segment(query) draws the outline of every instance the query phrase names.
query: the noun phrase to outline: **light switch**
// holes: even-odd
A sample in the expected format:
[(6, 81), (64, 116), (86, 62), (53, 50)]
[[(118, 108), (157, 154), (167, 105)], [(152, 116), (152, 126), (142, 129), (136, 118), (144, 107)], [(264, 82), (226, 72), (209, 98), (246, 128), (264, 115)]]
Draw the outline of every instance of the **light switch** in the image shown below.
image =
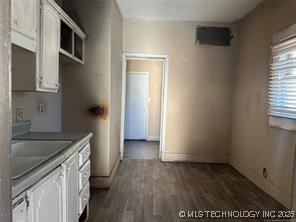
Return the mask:
[(19, 122), (24, 120), (24, 112), (23, 108), (16, 108), (16, 121)]

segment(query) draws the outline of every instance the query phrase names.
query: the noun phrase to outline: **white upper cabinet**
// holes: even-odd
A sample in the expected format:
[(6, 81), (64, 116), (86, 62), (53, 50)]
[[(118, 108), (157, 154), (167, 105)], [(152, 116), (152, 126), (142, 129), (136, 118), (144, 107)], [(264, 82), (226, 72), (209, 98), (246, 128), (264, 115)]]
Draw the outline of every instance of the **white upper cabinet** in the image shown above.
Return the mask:
[(11, 31), (12, 43), (13, 43), (34, 52), (36, 51), (36, 43), (38, 30), (37, 27), (38, 20), (39, 2), (38, 0), (11, 0), (11, 23), (12, 33)]
[(12, 0), (11, 11), (12, 12), (11, 39), (13, 44), (12, 51), (12, 91), (30, 91), (57, 92), (59, 89), (59, 76), (60, 52), (62, 56), (61, 62), (84, 64), (84, 42), (86, 35), (62, 9), (56, 4), (54, 0)]
[(59, 15), (49, 2), (45, 0), (42, 5), (41, 26), (41, 38), (40, 73), (40, 78), (39, 87), (40, 91), (51, 91), (56, 92), (59, 87), (59, 59), (60, 37), (60, 20)]
[(65, 64), (70, 63), (77, 62), (81, 64), (84, 64), (84, 43), (86, 36), (82, 30), (67, 16), (63, 14), (61, 22), (61, 37), (60, 52), (62, 55), (62, 62), (67, 63)]
[(48, 222), (52, 221), (57, 222), (64, 222), (63, 211), (63, 199), (62, 192), (63, 178), (61, 166), (48, 175), (43, 179), (27, 191), (27, 194), (29, 202), (28, 210), (29, 212), (29, 222)]

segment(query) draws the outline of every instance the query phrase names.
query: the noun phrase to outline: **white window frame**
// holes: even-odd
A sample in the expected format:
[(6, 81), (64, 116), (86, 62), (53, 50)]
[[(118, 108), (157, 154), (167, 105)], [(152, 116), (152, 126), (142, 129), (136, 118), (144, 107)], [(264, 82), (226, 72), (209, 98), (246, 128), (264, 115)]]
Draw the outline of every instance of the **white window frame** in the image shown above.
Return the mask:
[[(269, 118), (269, 125), (275, 127), (291, 131), (296, 131), (296, 119), (285, 117), (276, 116), (272, 115), (268, 112)], [(295, 37), (296, 39), (296, 24), (291, 26), (290, 26), (278, 32), (273, 35), (273, 40), (272, 44), (275, 45), (276, 45), (287, 40)]]

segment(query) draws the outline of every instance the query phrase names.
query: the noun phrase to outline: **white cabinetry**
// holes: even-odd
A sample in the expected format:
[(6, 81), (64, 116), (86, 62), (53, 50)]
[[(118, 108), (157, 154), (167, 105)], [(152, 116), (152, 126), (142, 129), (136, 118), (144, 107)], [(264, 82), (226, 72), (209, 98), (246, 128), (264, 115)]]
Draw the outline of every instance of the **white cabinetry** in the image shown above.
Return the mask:
[[(38, 8), (39, 12), (38, 21), (40, 21), (40, 27), (38, 33), (36, 53), (30, 52), (22, 47), (12, 46), (12, 91), (34, 91), (53, 92), (57, 92), (59, 87), (59, 60), (60, 38), (60, 18), (56, 8), (56, 3), (50, 0), (39, 0)], [(17, 7), (25, 8), (27, 0), (14, 0), (23, 3)], [(33, 0), (28, 0), (30, 2)]]
[(63, 203), (62, 188), (63, 180), (62, 169), (63, 168), (59, 167), (48, 175), (27, 191), (27, 195), (29, 200), (29, 222), (41, 222), (50, 221), (59, 222), (63, 222)]
[(72, 148), (76, 150), (69, 158), (60, 165), (23, 193), (13, 199), (13, 222), (69, 222), (88, 221), (88, 215), (90, 192), (89, 180), (90, 172), (90, 162), (89, 158), (90, 152), (89, 140), (86, 144), (85, 143)]
[(87, 163), (84, 164), (79, 171), (79, 190), (83, 190), (81, 189), (86, 185), (89, 180), (90, 176), (90, 160), (88, 160)]
[(57, 92), (59, 88), (59, 56), (61, 51), (62, 58), (61, 61), (68, 62), (84, 63), (84, 42), (86, 35), (62, 9), (56, 4), (54, 0), (12, 0), (11, 11), (12, 15), (11, 26), (11, 37), (13, 45), (12, 50), (12, 91), (32, 91)]
[(28, 222), (27, 207), (28, 207), (27, 202), (25, 198), (20, 198), (22, 199), (18, 200), (13, 209), (13, 222)]
[(38, 29), (37, 29), (39, 5), (39, 0), (11, 0), (11, 26), (12, 30), (11, 35), (12, 43), (13, 43), (34, 52), (36, 51), (36, 45), (37, 35)]
[(41, 37), (40, 70), (40, 82), (39, 87), (40, 91), (51, 91), (56, 92), (59, 87), (59, 59), (60, 37), (60, 20), (59, 15), (52, 5), (51, 6), (50, 1), (44, 0), (42, 5), (41, 26)]
[(88, 216), (90, 192), (89, 180), (90, 174), (90, 159), (89, 161), (90, 153), (90, 144), (88, 143), (80, 150), (79, 155), (79, 205), (79, 214), (81, 221), (86, 221), (88, 220)]
[(61, 59), (65, 64), (70, 63), (77, 62), (81, 64), (84, 64), (84, 43), (86, 36), (84, 32), (68, 17), (65, 13), (61, 12), (61, 38), (60, 51), (62, 55)]
[(78, 154), (77, 152), (74, 154), (66, 161), (62, 165), (64, 177), (64, 190), (63, 188), (64, 203), (66, 203), (64, 210), (64, 216), (65, 222), (77, 222), (78, 220), (78, 167)]

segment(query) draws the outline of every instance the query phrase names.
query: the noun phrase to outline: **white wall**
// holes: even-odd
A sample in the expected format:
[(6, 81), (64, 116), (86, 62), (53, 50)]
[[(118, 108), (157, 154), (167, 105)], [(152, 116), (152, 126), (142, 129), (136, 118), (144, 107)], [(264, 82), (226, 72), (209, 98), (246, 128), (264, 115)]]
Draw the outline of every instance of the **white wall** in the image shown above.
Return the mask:
[[(31, 120), (32, 124), (31, 131), (56, 132), (62, 131), (61, 130), (61, 92), (57, 93), (53, 93), (33, 92), (12, 92), (12, 118), (13, 122), (16, 121), (16, 108), (23, 108), (24, 112), (24, 120)], [(46, 105), (46, 111), (43, 115), (39, 114), (39, 106), (41, 103)]]

